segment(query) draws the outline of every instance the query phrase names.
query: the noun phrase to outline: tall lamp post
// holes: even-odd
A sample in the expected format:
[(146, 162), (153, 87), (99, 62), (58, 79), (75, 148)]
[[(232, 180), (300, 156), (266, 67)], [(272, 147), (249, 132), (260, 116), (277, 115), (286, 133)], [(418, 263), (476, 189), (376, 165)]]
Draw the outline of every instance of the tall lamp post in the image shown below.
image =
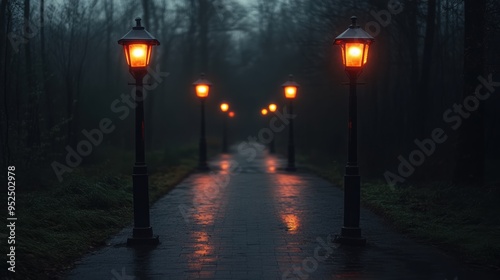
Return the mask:
[(135, 18), (136, 26), (119, 40), (118, 44), (123, 45), (127, 63), (129, 67), (129, 71), (135, 79), (136, 92), (135, 103), (136, 101), (135, 118), (135, 163), (133, 169), (133, 195), (134, 217), (134, 226), (132, 236), (127, 241), (127, 245), (155, 245), (159, 243), (159, 237), (153, 234), (152, 228), (150, 225), (149, 200), (147, 167), (145, 161), (144, 118), (143, 91), (143, 79), (147, 72), (147, 67), (150, 61), (152, 52), (152, 47), (160, 44), (141, 24), (141, 18)]
[[(275, 152), (275, 141), (276, 135), (273, 135), (273, 137), (269, 145), (269, 149), (271, 154), (274, 154)], [(277, 105), (273, 103), (271, 103), (268, 107), (270, 113), (274, 116), (275, 113), (277, 109)]]
[(334, 45), (341, 45), (342, 55), (342, 59), (345, 70), (350, 80), (349, 85), (350, 89), (349, 98), (348, 137), (348, 159), (344, 179), (344, 224), (341, 230), (341, 234), (337, 237), (335, 241), (342, 244), (361, 245), (366, 245), (366, 239), (361, 236), (361, 229), (359, 225), (360, 215), (360, 178), (357, 160), (357, 102), (356, 91), (357, 79), (367, 61), (369, 46), (375, 39), (359, 27), (357, 23), (357, 19), (354, 15), (351, 19), (352, 22), (348, 29), (334, 39)]
[(201, 107), (201, 125), (199, 145), (199, 156), (198, 169), (204, 171), (209, 170), (206, 160), (207, 160), (207, 153), (205, 131), (205, 101), (208, 96), (210, 90), (211, 84), (206, 78), (205, 80), (205, 76), (202, 72), (199, 79), (193, 83), (197, 97), (200, 99)]
[[(293, 75), (289, 75), (289, 79), (281, 86), (284, 90), (285, 98), (289, 100), (289, 107), (290, 115), (293, 115), (293, 101), (296, 97), (297, 92), (299, 84), (294, 81)], [(294, 137), (293, 122), (293, 118), (290, 118), (289, 130), (288, 151), (288, 164), (285, 170), (290, 171), (296, 171), (295, 162), (295, 154)]]
[(234, 111), (230, 111), (229, 113), (228, 111), (228, 118), (232, 119), (233, 117), (234, 119), (235, 115)]
[(223, 103), (221, 103), (220, 108), (223, 113), (223, 132), (222, 147), (222, 151), (223, 153), (227, 153), (228, 152), (227, 143), (227, 124), (228, 114), (226, 113), (229, 109), (229, 104), (225, 102)]
[(269, 112), (268, 112), (267, 108), (262, 108), (261, 110), (261, 114), (264, 118), (264, 120), (267, 120), (267, 118), (266, 118)]

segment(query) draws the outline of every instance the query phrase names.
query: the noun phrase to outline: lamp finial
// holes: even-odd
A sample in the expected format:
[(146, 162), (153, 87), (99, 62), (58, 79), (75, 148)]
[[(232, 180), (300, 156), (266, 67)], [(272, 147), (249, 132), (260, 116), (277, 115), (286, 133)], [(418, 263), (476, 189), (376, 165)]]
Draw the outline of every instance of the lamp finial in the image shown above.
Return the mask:
[(351, 19), (351, 27), (358, 27), (357, 22), (357, 18), (356, 16), (352, 16)]
[(136, 27), (141, 27), (141, 19), (142, 18), (138, 17), (136, 18), (135, 19), (136, 23)]

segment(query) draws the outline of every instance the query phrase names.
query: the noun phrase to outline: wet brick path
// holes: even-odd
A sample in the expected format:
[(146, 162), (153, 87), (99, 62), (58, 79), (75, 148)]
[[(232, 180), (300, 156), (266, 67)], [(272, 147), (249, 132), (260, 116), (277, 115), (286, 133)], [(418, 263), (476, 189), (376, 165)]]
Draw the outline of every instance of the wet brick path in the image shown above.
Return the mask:
[(131, 226), (110, 239), (108, 246), (82, 258), (68, 275), (68, 279), (111, 279), (115, 280), (148, 279), (387, 279), (458, 279), (500, 279), (500, 275), (494, 272), (465, 267), (435, 248), (419, 244), (390, 229), (382, 220), (368, 210), (362, 209), (361, 226), (368, 243), (365, 248), (333, 245), (329, 241), (333, 235), (339, 232), (342, 225), (343, 192), (317, 176), (305, 173), (288, 173), (282, 169), (285, 163), (283, 159), (260, 152), (255, 159), (235, 154), (219, 156), (210, 163), (213, 172), (193, 174), (182, 182), (170, 193), (156, 202), (151, 209), (151, 221), (154, 233), (159, 235), (161, 244), (153, 249), (127, 248), (124, 243), (131, 232)]

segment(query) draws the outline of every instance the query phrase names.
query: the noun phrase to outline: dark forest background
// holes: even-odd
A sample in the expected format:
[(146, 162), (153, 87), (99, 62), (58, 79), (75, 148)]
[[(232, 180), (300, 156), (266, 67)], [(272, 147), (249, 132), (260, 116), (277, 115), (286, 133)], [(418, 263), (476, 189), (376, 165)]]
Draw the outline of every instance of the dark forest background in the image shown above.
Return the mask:
[[(366, 84), (359, 86), (359, 157), (362, 175), (384, 180), (384, 171), (397, 172), (399, 154), (406, 158), (415, 147), (414, 139), (430, 138), (433, 128), (442, 128), (449, 136), (409, 179), (413, 181), (453, 181), (483, 185), (498, 182), (500, 162), (500, 100), (497, 89), (455, 131), (443, 118), (444, 113), (473, 93), (479, 83), (478, 76), (500, 82), (500, 2), (493, 0), (430, 0), (426, 1), (352, 0), (288, 0), (280, 1), (258, 0), (243, 2), (232, 0), (124, 1), (32, 0), (0, 0), (0, 153), (3, 164), (32, 170), (34, 178), (56, 179), (50, 163), (54, 161), (64, 162), (67, 146), (74, 148), (85, 137), (81, 131), (97, 128), (101, 119), (110, 118), (116, 127), (84, 160), (86, 164), (104, 162), (112, 155), (133, 151), (133, 116), (123, 120), (110, 108), (114, 101), (130, 93), (132, 78), (128, 72), (122, 49), (116, 42), (134, 25), (134, 17), (143, 17), (143, 26), (162, 43), (153, 50), (152, 70), (166, 72), (146, 101), (147, 150), (152, 151), (176, 150), (187, 145), (196, 145), (199, 127), (199, 104), (191, 85), (203, 70), (214, 85), (207, 102), (207, 130), (209, 141), (217, 142), (221, 133), (220, 101), (227, 100), (237, 115), (231, 124), (232, 142), (256, 135), (263, 126), (259, 111), (270, 102), (285, 105), (280, 86), (292, 72), (301, 85), (296, 102), (296, 141), (298, 152), (313, 162), (345, 162), (347, 142), (347, 106), (348, 88), (341, 83), (348, 81), (341, 64), (340, 48), (332, 45), (333, 39), (348, 27), (351, 15), (356, 15), (361, 26), (376, 38), (370, 50), (369, 61), (360, 78)], [(285, 152), (286, 138), (284, 132), (278, 138), (279, 151)]]

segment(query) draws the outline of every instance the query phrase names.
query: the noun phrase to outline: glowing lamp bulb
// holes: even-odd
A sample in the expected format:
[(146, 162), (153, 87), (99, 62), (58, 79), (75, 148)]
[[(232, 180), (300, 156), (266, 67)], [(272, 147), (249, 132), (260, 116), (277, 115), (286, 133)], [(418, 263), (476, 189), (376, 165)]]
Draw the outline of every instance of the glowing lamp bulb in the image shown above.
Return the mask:
[(362, 43), (346, 43), (345, 46), (346, 49), (345, 66), (350, 67), (362, 67), (367, 61), (368, 50), (369, 46)]
[(145, 53), (143, 49), (141, 48), (134, 48), (132, 52), (132, 55), (137, 58), (143, 57)]
[(297, 88), (294, 86), (289, 86), (285, 87), (285, 97), (291, 99), (295, 98), (296, 96)]
[(351, 47), (349, 50), (349, 55), (353, 57), (359, 57), (361, 54), (361, 50), (357, 47)]
[(201, 84), (196, 86), (196, 92), (198, 97), (203, 98), (208, 96), (209, 88), (209, 86), (207, 85)]
[(148, 45), (146, 44), (130, 44), (128, 50), (130, 55), (127, 55), (127, 64), (128, 62), (131, 67), (145, 67), (149, 64), (147, 52), (148, 54)]

